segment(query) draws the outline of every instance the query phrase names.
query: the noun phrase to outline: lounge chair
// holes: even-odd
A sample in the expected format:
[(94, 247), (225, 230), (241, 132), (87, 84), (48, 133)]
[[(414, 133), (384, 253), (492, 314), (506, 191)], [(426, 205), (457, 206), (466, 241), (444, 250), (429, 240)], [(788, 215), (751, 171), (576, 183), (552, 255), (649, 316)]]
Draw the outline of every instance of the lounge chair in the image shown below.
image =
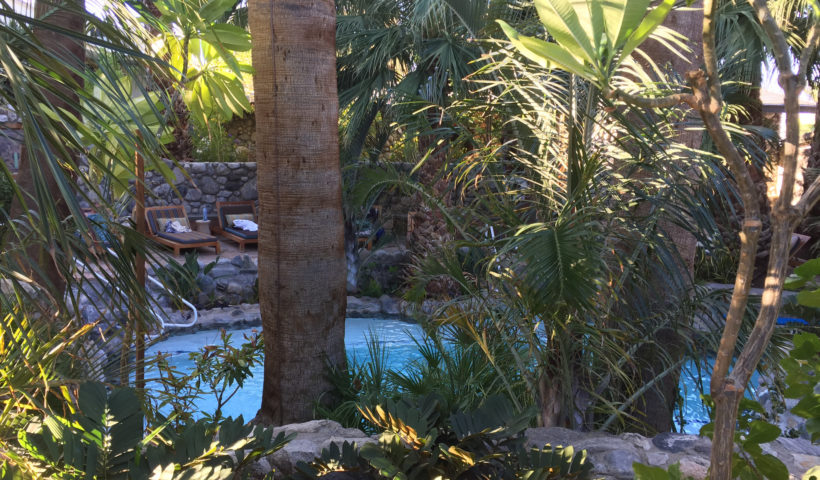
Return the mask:
[(165, 231), (166, 224), (171, 221), (177, 221), (182, 225), (191, 228), (183, 206), (177, 205), (175, 206), (159, 206), (146, 208), (145, 215), (151, 237), (156, 242), (173, 248), (175, 255), (180, 255), (181, 248), (214, 247), (218, 255), (220, 252), (220, 245), (216, 237), (195, 231), (180, 233), (171, 233)]
[(257, 218), (253, 201), (236, 201), (232, 202), (216, 202), (216, 207), (219, 226), (222, 236), (238, 243), (240, 252), (244, 252), (245, 244), (258, 244), (258, 232), (242, 230), (233, 226), (233, 221), (240, 219), (257, 222)]

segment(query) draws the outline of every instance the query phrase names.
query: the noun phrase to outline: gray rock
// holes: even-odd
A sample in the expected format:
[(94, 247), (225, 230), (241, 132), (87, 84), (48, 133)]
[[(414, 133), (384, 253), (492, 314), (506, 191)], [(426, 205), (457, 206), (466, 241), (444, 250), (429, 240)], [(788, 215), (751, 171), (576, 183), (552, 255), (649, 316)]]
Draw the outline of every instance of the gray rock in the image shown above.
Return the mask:
[(212, 268), (208, 275), (215, 279), (219, 279), (225, 277), (233, 277), (239, 273), (239, 268), (232, 264), (224, 261), (220, 261), (219, 263)]
[(186, 201), (192, 202), (199, 201), (202, 197), (202, 192), (199, 190), (195, 189), (191, 188), (193, 189), (188, 189), (188, 190), (184, 197)]
[(244, 200), (256, 200), (258, 197), (257, 185), (257, 181), (256, 176), (245, 183), (240, 187), (239, 192), (240, 197)]
[(220, 191), (220, 186), (213, 178), (207, 177), (202, 177), (197, 180), (198, 187), (204, 194), (215, 195)]
[(347, 307), (346, 314), (348, 317), (365, 318), (369, 318), (378, 317), (381, 313), (381, 304), (378, 299), (367, 297), (359, 297), (347, 296)]
[(401, 315), (401, 310), (400, 310), (398, 301), (394, 298), (387, 295), (382, 295), (379, 299), (380, 304), (382, 313), (386, 315), (393, 316), (397, 316)]
[(703, 445), (702, 439), (696, 436), (667, 432), (659, 434), (652, 439), (652, 444), (659, 449), (673, 453), (679, 453), (687, 450), (692, 449), (698, 445)]
[(287, 425), (274, 428), (274, 436), (281, 432), (288, 434), (296, 434), (295, 438), (278, 451), (266, 458), (278, 475), (291, 475), (294, 467), (298, 461), (309, 462), (321, 454), (322, 449), (327, 448), (333, 442), (340, 445), (346, 441), (360, 445), (366, 443), (375, 443), (375, 440), (371, 439), (358, 429), (350, 428), (344, 428), (336, 422), (329, 420), (316, 420), (305, 423)]
[(240, 295), (244, 292), (245, 288), (241, 282), (235, 281), (230, 281), (227, 285), (226, 289), (227, 293), (232, 294)]
[(223, 163), (217, 163), (214, 169), (215, 174), (221, 176), (227, 175), (230, 173), (230, 169)]
[(197, 174), (206, 173), (208, 167), (206, 163), (200, 162), (186, 162), (185, 166), (187, 171), (193, 174), (195, 173)]
[(629, 450), (610, 450), (601, 455), (601, 460), (597, 462), (593, 462), (596, 473), (600, 473), (612, 476), (621, 479), (631, 479), (634, 477), (633, 466), (634, 461), (641, 463), (645, 461), (634, 452)]

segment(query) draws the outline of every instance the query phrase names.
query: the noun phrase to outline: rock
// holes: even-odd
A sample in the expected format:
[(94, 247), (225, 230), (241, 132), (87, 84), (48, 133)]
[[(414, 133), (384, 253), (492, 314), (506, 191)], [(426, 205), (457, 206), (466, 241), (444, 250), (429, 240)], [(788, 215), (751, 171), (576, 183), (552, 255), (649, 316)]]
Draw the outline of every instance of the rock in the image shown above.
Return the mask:
[(633, 465), (634, 462), (642, 463), (644, 460), (633, 451), (625, 450), (610, 450), (601, 455), (599, 461), (593, 461), (595, 472), (611, 476), (617, 478), (630, 479), (634, 478)]
[(220, 186), (213, 178), (207, 177), (202, 177), (197, 180), (197, 184), (203, 194), (216, 195), (220, 190)]
[(231, 277), (237, 275), (239, 272), (239, 268), (232, 264), (224, 261), (220, 261), (219, 263), (212, 268), (208, 275), (213, 278), (217, 279), (225, 277)]
[(401, 312), (398, 301), (394, 298), (387, 295), (382, 295), (379, 299), (380, 304), (382, 313), (389, 316), (400, 316)]
[(240, 197), (244, 200), (256, 200), (258, 197), (257, 184), (257, 180), (255, 176), (254, 178), (246, 182), (240, 187), (239, 191)]
[(243, 293), (244, 289), (243, 285), (239, 282), (235, 281), (230, 281), (227, 285), (226, 292), (230, 294), (240, 295)]
[(202, 197), (202, 193), (200, 190), (194, 189), (189, 189), (185, 195), (184, 197), (186, 201), (192, 202), (193, 201), (199, 201)]
[[(678, 463), (683, 478), (692, 477), (696, 479), (706, 479), (708, 474), (709, 461), (700, 461), (695, 457), (692, 458), (683, 458), (676, 462), (671, 463)], [(669, 464), (664, 464), (663, 467), (668, 467)]]
[(348, 317), (361, 318), (369, 318), (378, 317), (381, 313), (381, 304), (378, 299), (367, 297), (360, 297), (347, 296), (347, 307), (346, 314)]
[(271, 466), (275, 469), (276, 478), (293, 474), (294, 467), (298, 461), (309, 462), (321, 454), (322, 449), (329, 447), (330, 443), (334, 442), (340, 445), (346, 441), (360, 445), (366, 443), (375, 443), (375, 440), (371, 439), (358, 429), (350, 428), (344, 428), (336, 422), (329, 420), (315, 420), (305, 423), (286, 425), (274, 428), (274, 437), (281, 432), (288, 434), (296, 433), (296, 437), (288, 443), (280, 450), (274, 453), (267, 458)]
[(703, 438), (695, 436), (668, 432), (659, 434), (652, 439), (652, 444), (662, 450), (674, 453), (679, 453), (687, 450), (692, 449), (698, 445), (704, 446)]

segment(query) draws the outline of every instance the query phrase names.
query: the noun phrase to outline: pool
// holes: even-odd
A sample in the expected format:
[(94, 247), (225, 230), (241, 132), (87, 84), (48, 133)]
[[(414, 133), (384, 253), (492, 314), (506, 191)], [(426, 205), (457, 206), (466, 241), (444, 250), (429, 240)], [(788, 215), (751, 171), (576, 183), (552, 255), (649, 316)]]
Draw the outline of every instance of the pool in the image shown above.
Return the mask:
[[(422, 330), (419, 325), (393, 319), (378, 319), (348, 318), (346, 322), (345, 345), (349, 360), (360, 363), (368, 359), (368, 339), (375, 336), (385, 349), (391, 369), (400, 369), (420, 356), (413, 338), (422, 338)], [(169, 355), (168, 363), (182, 371), (189, 371), (192, 365), (188, 357), (189, 352), (197, 351), (204, 345), (220, 343), (220, 330), (210, 330), (190, 334), (173, 336), (149, 348), (146, 354), (151, 355), (160, 351)], [(686, 421), (682, 431), (696, 435), (702, 426), (709, 421), (709, 416), (700, 398), (700, 391), (694, 383), (699, 374), (693, 361), (685, 366), (681, 377), (680, 390), (683, 397), (683, 416)], [(261, 397), (263, 378), (262, 372), (263, 368), (261, 364), (254, 369), (254, 376), (246, 380), (243, 388), (223, 408), (223, 415), (236, 417), (241, 414), (246, 420), (254, 417), (261, 403)], [(214, 411), (216, 407), (216, 399), (207, 396), (197, 403), (201, 411)], [(261, 330), (259, 327), (231, 331), (234, 340), (242, 341), (244, 335)], [(701, 368), (705, 377), (703, 381), (708, 387), (708, 376), (711, 372), (711, 367), (708, 363)], [(757, 386), (756, 375), (750, 383)]]

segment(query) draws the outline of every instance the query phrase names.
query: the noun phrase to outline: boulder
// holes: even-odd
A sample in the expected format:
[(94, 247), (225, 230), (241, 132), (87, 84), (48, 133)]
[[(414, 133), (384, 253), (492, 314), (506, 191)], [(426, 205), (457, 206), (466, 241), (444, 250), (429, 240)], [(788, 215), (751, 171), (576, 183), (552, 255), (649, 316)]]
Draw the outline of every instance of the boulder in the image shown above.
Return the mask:
[(359, 297), (347, 296), (347, 307), (346, 314), (348, 317), (361, 318), (371, 318), (380, 316), (382, 309), (379, 299), (368, 297)]
[(286, 425), (274, 429), (274, 437), (281, 432), (288, 434), (296, 434), (296, 436), (280, 450), (266, 458), (272, 467), (277, 479), (290, 475), (294, 472), (294, 466), (300, 461), (309, 462), (321, 454), (322, 450), (334, 442), (340, 445), (345, 441), (360, 444), (376, 442), (359, 430), (354, 428), (345, 428), (335, 421), (329, 420), (314, 420), (305, 423)]

